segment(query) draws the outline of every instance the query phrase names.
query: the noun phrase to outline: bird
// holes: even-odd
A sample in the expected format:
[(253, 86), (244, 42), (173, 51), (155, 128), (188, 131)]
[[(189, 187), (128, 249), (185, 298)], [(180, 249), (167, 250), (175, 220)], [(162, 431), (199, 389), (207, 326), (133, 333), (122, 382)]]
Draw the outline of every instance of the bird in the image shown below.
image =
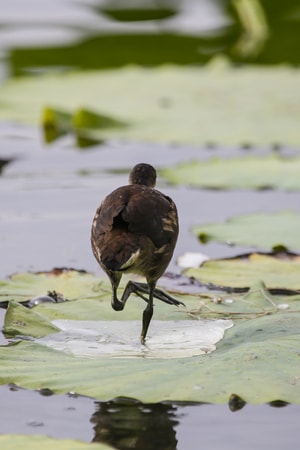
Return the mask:
[[(184, 304), (156, 287), (157, 281), (165, 271), (172, 257), (179, 233), (178, 215), (176, 205), (170, 197), (155, 189), (157, 174), (155, 168), (149, 164), (139, 163), (133, 167), (129, 175), (129, 184), (119, 187), (105, 197), (98, 208), (92, 221), (91, 238), (92, 251), (97, 261), (108, 277), (111, 283), (112, 291), (111, 305), (114, 310), (119, 311), (123, 310), (130, 294), (134, 293), (147, 302), (142, 319), (141, 343), (145, 344), (146, 336), (153, 313), (153, 299), (156, 298), (168, 304), (179, 306)], [(117, 294), (118, 286), (124, 273), (132, 273), (140, 275), (146, 279), (146, 283), (129, 280), (119, 300)]]

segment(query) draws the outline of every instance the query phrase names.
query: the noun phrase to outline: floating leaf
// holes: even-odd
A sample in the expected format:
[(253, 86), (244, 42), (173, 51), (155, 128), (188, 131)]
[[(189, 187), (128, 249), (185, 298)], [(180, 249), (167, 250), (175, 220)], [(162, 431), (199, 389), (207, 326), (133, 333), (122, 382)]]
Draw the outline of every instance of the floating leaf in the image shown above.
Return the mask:
[(118, 138), (131, 140), (170, 143), (197, 144), (208, 142), (227, 144), (239, 144), (248, 143), (265, 145), (280, 143), (299, 146), (300, 140), (300, 131), (298, 125), (300, 118), (300, 83), (299, 70), (290, 67), (236, 68), (217, 63), (204, 67), (178, 67), (166, 66), (158, 68), (127, 67), (116, 70), (97, 71), (44, 75), (36, 77), (12, 80), (0, 87), (1, 119), (33, 123), (37, 125), (40, 121), (40, 112), (50, 101), (53, 107), (73, 114), (78, 108), (84, 108), (128, 124), (128, 126), (95, 130), (91, 128), (85, 136), (95, 140)]
[[(123, 311), (119, 312), (114, 311), (111, 306), (111, 285), (107, 278), (100, 278), (90, 273), (80, 272), (73, 270), (63, 270), (57, 269), (48, 273), (23, 273), (15, 274), (8, 280), (0, 280), (0, 294), (2, 302), (20, 301), (20, 302), (43, 295), (50, 291), (60, 294), (66, 301), (62, 303), (44, 303), (35, 307), (34, 312), (41, 312), (50, 320), (60, 319), (91, 320), (141, 320), (142, 312), (145, 307), (144, 301), (138, 297), (132, 295)], [(163, 320), (176, 320), (186, 316), (185, 308), (181, 309), (167, 305), (155, 299), (155, 310), (154, 317)], [(120, 285), (120, 289), (124, 288), (126, 283), (126, 277), (123, 277)], [(185, 301), (185, 295), (182, 295), (182, 301)]]
[(45, 295), (48, 291), (54, 291), (58, 293), (63, 293), (65, 298), (69, 300), (84, 298), (86, 299), (98, 297), (109, 294), (109, 285), (106, 280), (96, 277), (92, 274), (75, 270), (54, 269), (52, 272), (44, 272), (38, 273), (26, 272), (13, 274), (8, 280), (0, 280), (0, 288), (1, 300), (6, 301), (14, 300), (15, 301), (24, 301), (41, 295)]
[[(212, 296), (208, 295), (203, 297), (199, 302), (198, 307), (189, 311), (190, 315), (200, 318), (217, 318), (244, 319), (254, 319), (262, 316), (279, 313), (287, 310), (300, 313), (300, 293), (293, 292), (294, 295), (284, 296), (282, 290), (280, 295), (274, 295), (267, 289), (265, 284), (261, 281), (254, 282), (247, 292), (239, 293), (231, 292), (230, 294), (218, 293)], [(231, 286), (230, 290), (234, 290)]]
[(233, 217), (224, 223), (209, 224), (193, 227), (193, 232), (198, 235), (201, 242), (205, 243), (212, 240), (225, 243), (232, 245), (242, 245), (265, 249), (282, 249), (293, 251), (300, 251), (300, 214), (292, 211), (284, 211), (275, 213), (258, 213)]
[(28, 436), (26, 435), (12, 435), (4, 434), (0, 436), (0, 448), (7, 450), (14, 450), (17, 448), (22, 448), (22, 450), (39, 450), (43, 447), (43, 450), (53, 450), (54, 447), (57, 450), (111, 450), (114, 448), (105, 444), (97, 443), (93, 443), (92, 447), (89, 443), (80, 442), (80, 441), (69, 439), (60, 440), (45, 436), (35, 435)]
[(115, 20), (122, 22), (127, 22), (155, 20), (160, 20), (172, 17), (173, 16), (178, 13), (177, 9), (169, 7), (160, 7), (160, 5), (151, 5), (151, 3), (140, 8), (129, 5), (130, 6), (126, 8), (122, 7), (122, 3), (116, 6), (111, 2), (111, 4), (107, 3), (108, 4), (101, 7), (101, 12), (107, 15)]
[(161, 175), (165, 177), (171, 184), (183, 184), (196, 187), (219, 189), (264, 189), (268, 188), (290, 190), (300, 190), (300, 184), (299, 174), (300, 168), (300, 158), (290, 158), (282, 157), (277, 154), (273, 154), (266, 157), (252, 157), (223, 159), (217, 158), (212, 158), (206, 161), (191, 161), (186, 163), (182, 163), (173, 168), (167, 168), (160, 171)]
[[(120, 396), (133, 397), (145, 402), (155, 402), (167, 400), (216, 402), (220, 403), (227, 402), (233, 393), (252, 403), (263, 403), (278, 399), (300, 404), (299, 355), (300, 336), (299, 309), (299, 297), (271, 296), (261, 284), (255, 284), (250, 292), (244, 295), (216, 298), (205, 294), (180, 296), (187, 305), (187, 311), (157, 302), (155, 306), (155, 317), (149, 328), (149, 347), (151, 352), (151, 339), (155, 337), (155, 326), (159, 328), (161, 345), (173, 341), (172, 331), (167, 332), (169, 327), (174, 327), (174, 320), (180, 320), (197, 327), (198, 317), (243, 318), (235, 321), (234, 328), (228, 329), (213, 353), (190, 357), (189, 353), (193, 346), (193, 337), (186, 333), (187, 354), (178, 356), (169, 344), (169, 354), (158, 358), (155, 354), (150, 357), (130, 357), (117, 354), (113, 357), (97, 357), (93, 354), (81, 355), (82, 348), (74, 342), (74, 355), (70, 354), (67, 340), (58, 351), (43, 345), (52, 340), (53, 334), (40, 341), (24, 340), (12, 345), (0, 346), (1, 384), (13, 383), (31, 389), (47, 388), (57, 393), (73, 391), (102, 400), (108, 400)], [(119, 340), (123, 340), (127, 332), (120, 331), (120, 322), (113, 323), (112, 319), (125, 321), (130, 328), (133, 319), (140, 321), (144, 305), (141, 299), (132, 298), (121, 313), (113, 311), (110, 305), (108, 285), (91, 275), (71, 271), (55, 274), (22, 274), (0, 284), (0, 293), (13, 298), (12, 290), (25, 294), (53, 289), (61, 292), (64, 298), (71, 298), (76, 290), (80, 299), (53, 304), (40, 304), (33, 311), (63, 328), (71, 324), (64, 320), (101, 320), (102, 326), (119, 334)], [(90, 334), (88, 347), (98, 346), (97, 336), (93, 339), (91, 330), (85, 331), (79, 322), (80, 335)], [(138, 332), (135, 345), (140, 348)], [(33, 320), (39, 321), (39, 316), (33, 315)], [(21, 305), (15, 312), (23, 311)], [(156, 323), (157, 318), (166, 322)], [(279, 306), (288, 305), (287, 309)]]
[(125, 123), (112, 118), (112, 117), (105, 116), (95, 112), (84, 109), (85, 108), (81, 108), (74, 112), (73, 121), (73, 127), (78, 130), (93, 129), (102, 129), (111, 128), (126, 127)]
[(41, 337), (49, 334), (50, 333), (54, 333), (60, 330), (48, 320), (39, 314), (31, 310), (30, 310), (16, 302), (10, 302), (7, 312), (5, 316), (4, 331), (7, 335), (21, 335), (37, 337)]
[(202, 283), (220, 287), (235, 288), (248, 288), (254, 284), (257, 280), (262, 280), (269, 289), (285, 289), (300, 290), (300, 280), (299, 276), (300, 270), (300, 256), (296, 256), (284, 259), (278, 258), (275, 256), (260, 254), (252, 254), (247, 257), (211, 260), (204, 262), (200, 268), (191, 268), (186, 270), (185, 274), (198, 280)]
[(43, 109), (42, 118), (42, 125), (44, 137), (46, 143), (50, 143), (52, 142), (61, 136), (71, 131), (72, 127), (72, 117), (69, 112), (60, 110), (48, 106)]
[(76, 138), (77, 145), (80, 147), (86, 147), (100, 143), (104, 140), (101, 136), (92, 135), (92, 130), (107, 130), (105, 129), (112, 130), (118, 128), (123, 128), (127, 126), (125, 123), (111, 117), (82, 108), (81, 108), (74, 112), (73, 119), (73, 128), (69, 131), (74, 131)]
[(144, 402), (173, 401), (199, 401), (219, 403), (226, 403), (233, 392), (249, 403), (263, 403), (278, 399), (300, 404), (299, 352), (300, 332), (299, 317), (294, 313), (280, 313), (273, 315), (267, 315), (256, 319), (238, 322), (234, 327), (227, 331), (224, 339), (217, 347), (216, 351), (210, 354), (186, 358), (164, 359), (134, 358), (85, 358), (72, 356), (60, 351), (54, 350), (34, 342), (24, 341), (12, 346), (0, 347), (1, 380), (2, 384), (13, 383), (31, 389), (48, 388), (57, 393), (73, 391), (104, 401), (120, 396), (126, 396), (139, 399)]

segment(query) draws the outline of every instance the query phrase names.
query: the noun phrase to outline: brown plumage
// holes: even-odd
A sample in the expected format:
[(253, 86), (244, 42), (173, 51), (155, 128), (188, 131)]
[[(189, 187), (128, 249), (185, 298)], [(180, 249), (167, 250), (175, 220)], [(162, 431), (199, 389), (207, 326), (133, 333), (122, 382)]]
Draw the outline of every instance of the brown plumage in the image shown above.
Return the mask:
[[(98, 262), (110, 279), (112, 286), (112, 307), (116, 310), (122, 310), (129, 296), (133, 292), (140, 296), (148, 303), (143, 315), (143, 322), (141, 340), (144, 343), (147, 332), (153, 313), (153, 296), (167, 303), (177, 305), (183, 304), (155, 287), (158, 280), (167, 267), (172, 257), (178, 235), (178, 219), (176, 206), (171, 198), (154, 189), (156, 178), (156, 170), (148, 164), (138, 164), (132, 169), (129, 179), (130, 184), (116, 189), (105, 198), (97, 210), (93, 221), (91, 239), (93, 252)], [(123, 274), (127, 272), (139, 274), (146, 278), (147, 284), (129, 281), (120, 300), (117, 296), (117, 289)], [(143, 294), (149, 294), (148, 298)]]

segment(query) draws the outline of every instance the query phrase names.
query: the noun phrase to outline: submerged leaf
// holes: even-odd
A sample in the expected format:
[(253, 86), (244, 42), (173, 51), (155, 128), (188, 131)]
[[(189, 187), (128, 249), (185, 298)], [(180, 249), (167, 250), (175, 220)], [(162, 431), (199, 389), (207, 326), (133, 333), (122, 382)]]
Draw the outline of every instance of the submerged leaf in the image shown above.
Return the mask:
[(212, 240), (225, 243), (232, 245), (242, 245), (258, 247), (264, 249), (271, 249), (296, 251), (300, 250), (300, 214), (296, 212), (288, 211), (273, 213), (258, 213), (233, 217), (224, 223), (207, 224), (193, 227), (193, 231), (199, 238), (202, 243), (206, 243)]

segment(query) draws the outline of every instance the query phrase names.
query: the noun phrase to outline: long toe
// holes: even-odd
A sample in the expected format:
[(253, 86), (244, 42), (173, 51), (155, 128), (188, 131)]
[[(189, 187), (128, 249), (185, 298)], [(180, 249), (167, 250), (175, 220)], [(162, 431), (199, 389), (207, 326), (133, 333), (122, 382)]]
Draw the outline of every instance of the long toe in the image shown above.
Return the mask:
[(182, 302), (176, 299), (168, 294), (164, 292), (159, 289), (155, 289), (154, 292), (154, 297), (168, 304), (178, 306), (186, 306), (185, 303)]

